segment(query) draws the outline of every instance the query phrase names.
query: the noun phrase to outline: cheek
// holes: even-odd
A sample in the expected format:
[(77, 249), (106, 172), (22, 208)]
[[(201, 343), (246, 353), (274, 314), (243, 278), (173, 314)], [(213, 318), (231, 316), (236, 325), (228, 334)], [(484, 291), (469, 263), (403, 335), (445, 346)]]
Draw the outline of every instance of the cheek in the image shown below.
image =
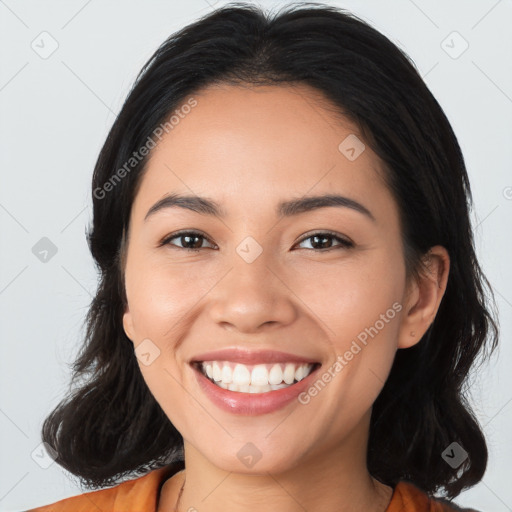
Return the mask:
[(152, 395), (174, 427), (181, 433), (190, 433), (197, 430), (197, 424), (208, 422), (208, 418), (198, 404), (198, 400), (191, 395), (181, 383), (183, 380), (180, 367), (163, 354), (151, 366), (147, 367), (139, 365), (144, 380)]
[(377, 323), (377, 331), (386, 331), (386, 336), (397, 333), (397, 305), (393, 309), (393, 304), (399, 303), (403, 295), (405, 270), (400, 259), (387, 257), (385, 251), (374, 251), (374, 253), (347, 260), (346, 264), (322, 266), (318, 264), (310, 265), (297, 275), (302, 277), (294, 277), (293, 290), (321, 322), (329, 339), (333, 341), (338, 353), (348, 343), (359, 334), (364, 338), (364, 333)]
[(160, 339), (170, 339), (173, 330), (179, 329), (180, 323), (199, 300), (211, 287), (210, 280), (199, 278), (197, 273), (190, 272), (190, 266), (181, 268), (156, 262), (152, 264), (150, 261), (139, 265), (134, 264), (126, 274), (126, 292), (134, 329), (139, 336)]
[(351, 271), (318, 283), (317, 287), (311, 288), (308, 303), (313, 311), (319, 311), (325, 334), (324, 344), (330, 356), (318, 380), (314, 382), (302, 397), (302, 403), (311, 408), (309, 415), (312, 431), (322, 431), (326, 438), (339, 439), (350, 432), (370, 409), (385, 384), (396, 353), (402, 305), (397, 298), (401, 297), (396, 281), (400, 283), (400, 273), (387, 275), (376, 265), (371, 269), (366, 266), (364, 272)]
[[(366, 259), (336, 269), (332, 268), (327, 272), (317, 273), (314, 285), (309, 279), (302, 289), (302, 299), (320, 320), (325, 332), (325, 343), (329, 343), (330, 361), (331, 365), (338, 361), (338, 366), (331, 371), (338, 376), (332, 380), (338, 382), (333, 387), (348, 397), (359, 396), (369, 407), (387, 379), (397, 348), (402, 307), (401, 301), (405, 279), (404, 269), (400, 259), (386, 256), (384, 252)], [(316, 273), (310, 272), (310, 277)]]

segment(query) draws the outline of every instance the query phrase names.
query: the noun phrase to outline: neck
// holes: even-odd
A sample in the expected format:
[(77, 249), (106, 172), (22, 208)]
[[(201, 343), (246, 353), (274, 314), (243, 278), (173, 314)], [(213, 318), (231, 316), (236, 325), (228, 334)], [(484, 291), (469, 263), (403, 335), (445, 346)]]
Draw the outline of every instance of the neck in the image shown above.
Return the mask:
[(264, 510), (268, 512), (296, 512), (301, 509), (310, 512), (346, 512), (356, 510), (364, 510), (368, 512), (385, 512), (391, 498), (392, 488), (385, 486), (371, 477), (366, 466), (366, 438), (360, 434), (366, 429), (357, 429), (337, 447), (327, 446), (322, 451), (302, 457), (299, 464), (283, 472), (259, 474), (251, 473), (238, 473), (223, 470), (214, 465), (185, 440), (185, 471), (175, 476), (173, 492), (173, 511), (182, 512), (193, 510), (212, 512), (248, 512)]

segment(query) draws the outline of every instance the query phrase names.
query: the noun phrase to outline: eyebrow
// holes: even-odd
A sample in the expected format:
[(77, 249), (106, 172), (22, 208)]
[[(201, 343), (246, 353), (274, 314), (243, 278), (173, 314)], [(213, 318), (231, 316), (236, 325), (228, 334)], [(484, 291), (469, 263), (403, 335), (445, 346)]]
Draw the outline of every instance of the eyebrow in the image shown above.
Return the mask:
[[(368, 208), (355, 200), (341, 195), (331, 194), (326, 195), (312, 196), (307, 196), (282, 202), (277, 205), (276, 212), (279, 217), (288, 217), (326, 207), (343, 207), (351, 209), (364, 215), (375, 222), (375, 218)], [(215, 201), (209, 198), (192, 195), (182, 195), (175, 193), (165, 196), (154, 204), (148, 211), (144, 219), (145, 222), (149, 217), (162, 210), (176, 207), (191, 210), (199, 214), (215, 216), (221, 218), (226, 218), (226, 213), (222, 207)]]

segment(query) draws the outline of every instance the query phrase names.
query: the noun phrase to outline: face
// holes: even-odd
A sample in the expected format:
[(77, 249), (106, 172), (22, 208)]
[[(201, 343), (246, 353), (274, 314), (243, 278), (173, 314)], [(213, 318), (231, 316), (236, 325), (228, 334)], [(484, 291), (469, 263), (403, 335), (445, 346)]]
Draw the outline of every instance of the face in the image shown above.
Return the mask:
[[(134, 344), (140, 369), (149, 389), (190, 448), (221, 469), (242, 472), (280, 471), (349, 447), (349, 440), (366, 436), (371, 407), (384, 384), (399, 344), (407, 288), (397, 205), (383, 181), (381, 163), (349, 120), (342, 121), (322, 106), (320, 94), (307, 86), (247, 87), (226, 86), (205, 89), (194, 96), (197, 103), (161, 141), (153, 151), (132, 208), (125, 271), (128, 305), (123, 319), (125, 331)], [(147, 215), (154, 204), (174, 193), (212, 201), (201, 209), (190, 202), (160, 208)], [(339, 195), (330, 201), (304, 202), (305, 198)]]

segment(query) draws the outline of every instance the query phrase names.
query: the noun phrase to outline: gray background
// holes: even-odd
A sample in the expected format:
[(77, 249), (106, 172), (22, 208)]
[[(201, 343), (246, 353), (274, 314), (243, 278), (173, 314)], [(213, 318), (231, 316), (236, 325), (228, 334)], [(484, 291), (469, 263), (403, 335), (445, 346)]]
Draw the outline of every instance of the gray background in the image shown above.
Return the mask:
[[(2, 356), (0, 360), (0, 511), (17, 511), (49, 503), (81, 492), (70, 476), (41, 451), (39, 433), (42, 420), (67, 392), (70, 367), (83, 336), (82, 323), (97, 283), (94, 266), (86, 244), (85, 229), (91, 217), (90, 178), (99, 150), (137, 72), (161, 42), (172, 33), (225, 2), (194, 0), (186, 3), (165, 1), (30, 1), (0, 0), (0, 109), (1, 171), (0, 212), (2, 247), (0, 254), (0, 292)], [(509, 368), (511, 357), (512, 270), (510, 266), (512, 222), (512, 4), (511, 0), (438, 1), (388, 0), (325, 2), (349, 9), (382, 31), (410, 55), (452, 123), (465, 156), (476, 204), (473, 214), (479, 258), (496, 294), (502, 329), (501, 350), (479, 374), (473, 388), (473, 403), (486, 432), (490, 451), (489, 468), (482, 482), (459, 497), (456, 502), (489, 512), (512, 510), (511, 468), (512, 380)], [(32, 249), (46, 236), (58, 251), (45, 255)], [(265, 7), (281, 5), (285, 2), (259, 2)]]

